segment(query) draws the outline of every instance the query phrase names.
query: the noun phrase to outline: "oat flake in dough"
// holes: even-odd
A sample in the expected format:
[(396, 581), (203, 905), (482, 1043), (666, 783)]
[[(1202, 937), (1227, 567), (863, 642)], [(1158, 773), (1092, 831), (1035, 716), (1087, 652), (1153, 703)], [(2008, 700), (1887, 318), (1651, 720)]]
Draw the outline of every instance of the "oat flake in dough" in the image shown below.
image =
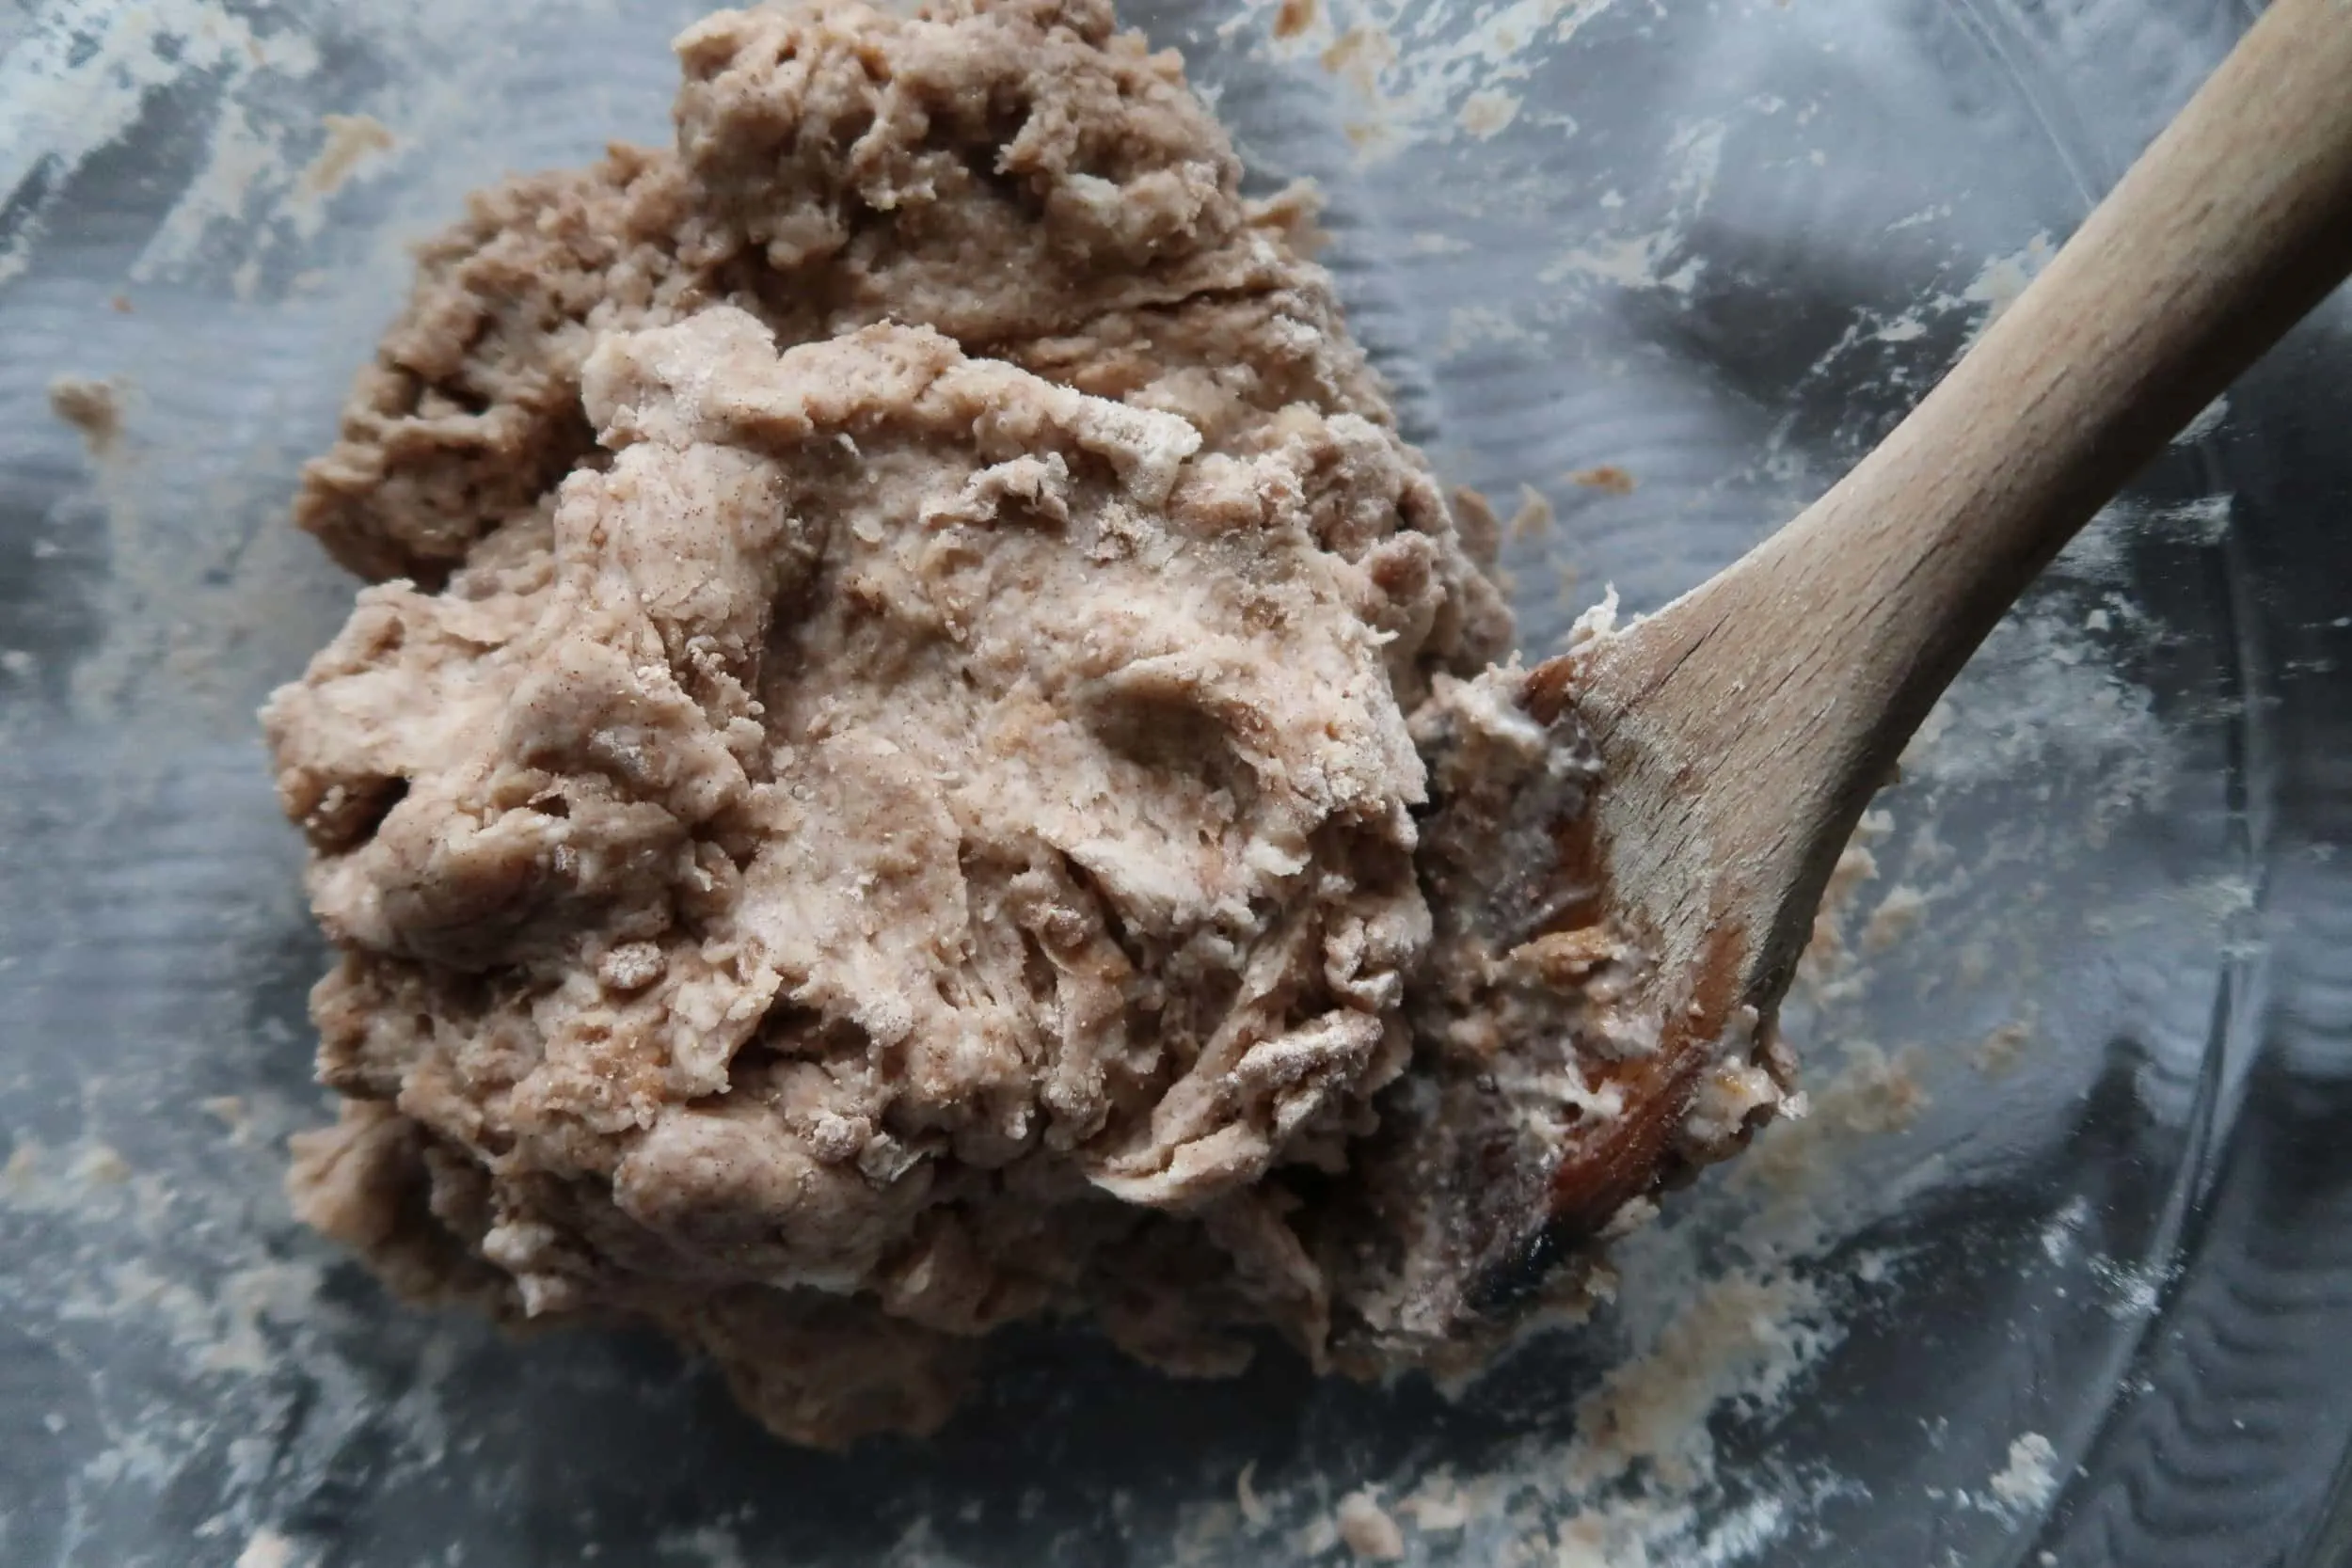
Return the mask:
[(371, 586), (340, 636), (264, 711), (282, 801), (310, 840), (310, 898), (343, 958), (314, 992), (323, 1079), (348, 1097), (338, 1125), (297, 1140), (296, 1205), (411, 1296), (473, 1299), (502, 1316), (644, 1315), (714, 1356), (764, 1422), (810, 1443), (934, 1427), (953, 1405), (979, 1335), (1019, 1317), (1083, 1316), (1139, 1357), (1181, 1371), (1230, 1370), (1268, 1325), (1321, 1365), (1391, 1359), (1398, 1267), (1321, 1215), (1416, 1048), (1405, 993), (1435, 940), (1414, 860), (1430, 772), (1414, 736), (1457, 736), (1509, 690), (1507, 614), (1291, 235), (1297, 201), (1243, 202), (1232, 150), (1180, 75), (1093, 0), (951, 0), (911, 20), (831, 1), (716, 15), (683, 35), (675, 150), (619, 149), (593, 169), (510, 180), (422, 253), (418, 292), (356, 389), (338, 445), (307, 469), (298, 517)]

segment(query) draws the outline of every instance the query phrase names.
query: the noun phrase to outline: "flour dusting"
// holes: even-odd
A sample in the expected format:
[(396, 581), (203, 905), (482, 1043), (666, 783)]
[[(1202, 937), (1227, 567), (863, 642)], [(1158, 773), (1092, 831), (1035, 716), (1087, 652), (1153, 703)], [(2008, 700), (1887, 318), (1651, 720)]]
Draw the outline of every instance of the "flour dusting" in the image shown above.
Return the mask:
[(2049, 1439), (2038, 1433), (2026, 1433), (2014, 1440), (2010, 1447), (2007, 1465), (1989, 1481), (1991, 1494), (2005, 1506), (2021, 1511), (2036, 1510), (2046, 1504), (2057, 1493), (2056, 1452)]

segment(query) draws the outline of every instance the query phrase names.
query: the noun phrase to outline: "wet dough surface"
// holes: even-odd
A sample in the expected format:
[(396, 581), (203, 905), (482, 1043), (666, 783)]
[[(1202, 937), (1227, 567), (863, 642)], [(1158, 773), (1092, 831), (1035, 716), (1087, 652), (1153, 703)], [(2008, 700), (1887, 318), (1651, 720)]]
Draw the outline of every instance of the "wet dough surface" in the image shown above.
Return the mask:
[[(1476, 1093), (1496, 1033), (1463, 1022), (1494, 987), (1426, 984), (1433, 952), (1485, 974), (1525, 936), (1434, 920), (1417, 854), (1495, 835), (1473, 821), (1430, 834), (1432, 758), (1503, 748), (1575, 803), (1590, 781), (1552, 762), (1522, 710), (1480, 517), (1467, 539), (1342, 326), (1327, 276), (1298, 252), (1299, 201), (1244, 202), (1234, 155), (1169, 56), (1115, 30), (1102, 0), (951, 0), (910, 20), (828, 0), (714, 16), (682, 36), (676, 146), (499, 185), (423, 254), (416, 296), (356, 389), (338, 446), (306, 471), (299, 519), (372, 585), (341, 635), (264, 712), (282, 800), (311, 844), (310, 897), (342, 960), (314, 993), (323, 1079), (348, 1097), (339, 1125), (298, 1140), (297, 1207), (412, 1296), (471, 1299), (504, 1316), (647, 1316), (716, 1358), (763, 1421), (811, 1443), (934, 1427), (951, 1408), (985, 1332), (1014, 1318), (1078, 1317), (1157, 1366), (1230, 1370), (1269, 1327), (1318, 1363), (1368, 1370), (1420, 1357), (1413, 1279), (1449, 1267), (1445, 1228), (1404, 1212), (1477, 1157), (1428, 1138), (1427, 1110)], [(1586, 998), (1538, 977), (1538, 1006), (1573, 1090)]]

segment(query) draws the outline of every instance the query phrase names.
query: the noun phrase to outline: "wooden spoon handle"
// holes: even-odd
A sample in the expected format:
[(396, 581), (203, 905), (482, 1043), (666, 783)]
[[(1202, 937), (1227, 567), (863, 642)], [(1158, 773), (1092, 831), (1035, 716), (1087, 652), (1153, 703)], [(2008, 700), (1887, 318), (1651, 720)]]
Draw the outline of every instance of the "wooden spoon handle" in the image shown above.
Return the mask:
[[(2352, 0), (2278, 0), (2042, 274), (1888, 438), (1812, 507), (1729, 569), (1626, 632), (1568, 661), (1618, 796), (1611, 856), (1617, 887), (1648, 900), (1670, 956), (1727, 926), (1744, 934), (1734, 994), (1770, 1012), (1803, 944), (1829, 871), (1861, 812), (1937, 697), (2026, 584), (2137, 469), (2352, 268)], [(1713, 867), (1697, 882), (1677, 874), (1692, 847)]]
[(1887, 765), (1990, 628), (2055, 554), (2161, 448), (2352, 269), (2352, 0), (2278, 0), (2030, 287), (1890, 436), (1784, 533), (1777, 546), (1877, 607), (1869, 642), (1844, 655), (1905, 667), (1880, 739)]

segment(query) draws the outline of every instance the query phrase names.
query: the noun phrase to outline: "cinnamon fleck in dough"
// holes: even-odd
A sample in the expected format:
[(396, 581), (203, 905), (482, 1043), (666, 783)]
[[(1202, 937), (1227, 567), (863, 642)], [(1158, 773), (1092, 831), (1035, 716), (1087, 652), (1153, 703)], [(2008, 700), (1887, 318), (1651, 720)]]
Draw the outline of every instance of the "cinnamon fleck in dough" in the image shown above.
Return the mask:
[[(1475, 1094), (1501, 1036), (1462, 1018), (1498, 990), (1554, 1034), (1547, 1106), (1598, 1014), (1575, 983), (1613, 956), (1503, 954), (1522, 940), (1433, 917), (1416, 853), (1502, 830), (1427, 824), (1433, 756), (1514, 745), (1537, 773), (1504, 608), (1418, 453), (1403, 443), (1322, 273), (1293, 244), (1309, 204), (1242, 200), (1234, 154), (1168, 55), (1114, 30), (1106, 0), (946, 0), (912, 19), (823, 0), (715, 15), (683, 35), (675, 150), (618, 149), (593, 169), (510, 180), (423, 253), (416, 295), (356, 388), (337, 447), (306, 470), (299, 520), (370, 579), (342, 634), (264, 711), (282, 803), (310, 842), (310, 896), (342, 959), (313, 994), (323, 1080), (349, 1098), (337, 1126), (298, 1139), (293, 1191), (307, 1220), (360, 1249), (397, 1290), (517, 1316), (641, 1314), (717, 1358), (758, 1418), (790, 1438), (827, 1445), (944, 1420), (990, 1328), (1041, 1314), (1086, 1318), (1139, 1358), (1184, 1372), (1230, 1371), (1270, 1327), (1316, 1363), (1366, 1371), (1426, 1356), (1450, 1330), (1414, 1283), (1458, 1261), (1459, 1240), (1425, 1215), (1409, 1105), (1374, 1140), (1420, 1043), (1421, 1106)], [(1491, 980), (1415, 991), (1437, 950)], [(1551, 790), (1582, 800), (1573, 757)]]

